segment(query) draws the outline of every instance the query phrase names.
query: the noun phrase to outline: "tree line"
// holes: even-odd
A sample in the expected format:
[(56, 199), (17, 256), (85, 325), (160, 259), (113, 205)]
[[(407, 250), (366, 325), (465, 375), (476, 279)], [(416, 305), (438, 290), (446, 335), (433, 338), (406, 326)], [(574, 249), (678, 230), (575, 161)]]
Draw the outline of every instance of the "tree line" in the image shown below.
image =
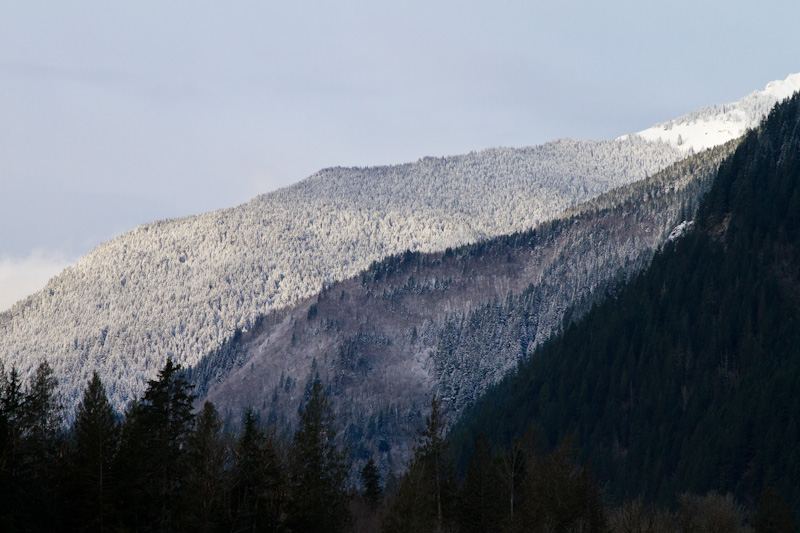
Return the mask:
[(140, 398), (121, 415), (115, 412), (96, 373), (88, 383), (70, 428), (64, 428), (57, 381), (46, 360), (26, 384), (13, 367), (8, 374), (0, 367), (0, 528), (4, 531), (375, 531), (398, 532), (427, 531), (470, 532), (509, 531), (751, 531), (796, 531), (791, 513), (775, 489), (766, 490), (756, 515), (739, 505), (730, 494), (682, 495), (677, 512), (648, 505), (639, 497), (612, 508), (589, 466), (578, 463), (574, 436), (564, 440), (554, 451), (542, 454), (536, 430), (514, 440), (506, 449), (493, 451), (485, 434), (479, 434), (465, 474), (459, 479), (449, 449), (440, 401), (434, 396), (412, 460), (401, 479), (390, 477), (384, 485), (372, 459), (353, 477), (346, 452), (338, 446), (336, 425), (327, 393), (318, 380), (309, 386), (297, 429), (289, 440), (279, 437), (276, 427), (263, 427), (252, 409), (246, 410), (238, 430), (226, 429), (214, 406), (208, 401), (196, 413), (193, 408), (194, 395), (180, 368), (170, 358)]
[(505, 448), (493, 449), (485, 433), (478, 433), (465, 473), (459, 476), (450, 451), (450, 442), (445, 437), (438, 401), (434, 397), (425, 429), (421, 432), (415, 456), (396, 489), (388, 494), (381, 510), (382, 530), (388, 533), (435, 532), (483, 533), (496, 532), (531, 532), (540, 533), (563, 532), (651, 533), (668, 532), (701, 533), (728, 533), (797, 532), (793, 514), (779, 492), (771, 486), (765, 490), (755, 510), (740, 504), (732, 494), (712, 491), (702, 495), (685, 492), (677, 497), (677, 505), (671, 508), (652, 505), (641, 496), (630, 495), (620, 503), (614, 503), (587, 463), (579, 460), (577, 434), (570, 435), (549, 452), (539, 438), (539, 430), (532, 425), (522, 438), (513, 438)]
[(350, 522), (350, 504), (354, 496), (348, 485), (349, 466), (344, 453), (338, 447), (330, 402), (318, 380), (309, 387), (297, 430), (289, 443), (278, 437), (275, 428), (264, 428), (252, 410), (246, 410), (239, 431), (227, 431), (214, 405), (207, 401), (197, 413), (193, 409), (194, 395), (180, 368), (170, 358), (139, 399), (131, 403), (123, 414), (115, 413), (97, 373), (89, 381), (70, 428), (64, 428), (57, 381), (47, 361), (41, 363), (28, 384), (23, 384), (16, 369), (0, 372), (0, 531), (319, 531), (344, 530)]

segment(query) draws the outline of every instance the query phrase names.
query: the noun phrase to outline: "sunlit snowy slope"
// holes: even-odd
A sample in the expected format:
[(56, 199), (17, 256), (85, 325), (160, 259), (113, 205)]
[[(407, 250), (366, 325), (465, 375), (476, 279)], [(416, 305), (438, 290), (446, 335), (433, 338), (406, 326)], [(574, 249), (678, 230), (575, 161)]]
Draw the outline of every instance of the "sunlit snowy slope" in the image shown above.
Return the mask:
[(655, 125), (637, 134), (648, 141), (662, 140), (684, 151), (701, 151), (739, 137), (749, 128), (755, 127), (771, 108), (778, 102), (800, 90), (800, 73), (790, 75), (785, 80), (770, 82), (763, 91), (756, 91), (734, 103), (710, 106), (701, 110), (670, 121)]
[(536, 231), (501, 237), (440, 253), (395, 255), (361, 273), (265, 319), (246, 334), (240, 335), (192, 369), (191, 377), (202, 400), (210, 400), (234, 424), (248, 407), (283, 428), (292, 427), (305, 398), (306, 386), (320, 378), (333, 403), (337, 422), (346, 432), (345, 443), (360, 469), (367, 457), (373, 457), (383, 472), (404, 467), (410, 458), (432, 394), (441, 399), (444, 419), (453, 420), (488, 388), (499, 381), (561, 327), (566, 317), (578, 318), (607, 293), (646, 267), (656, 249), (679, 232), (714, 178), (719, 163), (736, 146), (736, 140), (722, 147), (691, 156), (644, 180), (614, 190), (568, 210), (563, 219), (538, 227)]
[(74, 405), (93, 370), (99, 371), (118, 407), (136, 396), (171, 354), (179, 364), (192, 365), (238, 331), (249, 329), (257, 317), (320, 291), (325, 283), (353, 276), (374, 261), (405, 250), (433, 251), (526, 229), (557, 216), (566, 208), (618, 186), (643, 179), (682, 157), (685, 152), (668, 143), (652, 142), (644, 135), (604, 142), (560, 140), (535, 147), (518, 149), (498, 148), (460, 156), (422, 159), (414, 163), (387, 167), (326, 169), (291, 187), (266, 194), (240, 206), (187, 218), (161, 221), (141, 226), (98, 247), (38, 292), (0, 315), (0, 356), (6, 368), (16, 366), (24, 378), (46, 357), (60, 378), (67, 405)]

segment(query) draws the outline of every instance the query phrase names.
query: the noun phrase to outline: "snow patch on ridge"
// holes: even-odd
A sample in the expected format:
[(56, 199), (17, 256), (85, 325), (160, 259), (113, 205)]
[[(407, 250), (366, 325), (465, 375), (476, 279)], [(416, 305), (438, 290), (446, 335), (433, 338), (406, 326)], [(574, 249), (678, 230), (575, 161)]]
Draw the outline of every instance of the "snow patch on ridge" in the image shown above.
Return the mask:
[(723, 144), (742, 135), (750, 128), (756, 127), (762, 119), (776, 103), (787, 98), (800, 90), (800, 73), (790, 75), (784, 80), (779, 80), (768, 83), (763, 91), (756, 91), (736, 102), (711, 106), (676, 119), (657, 124), (635, 134), (649, 141), (655, 142), (660, 141), (665, 142), (687, 153), (697, 152)]
[(669, 242), (673, 242), (679, 239), (693, 227), (695, 221), (683, 221), (671, 231), (667, 239)]

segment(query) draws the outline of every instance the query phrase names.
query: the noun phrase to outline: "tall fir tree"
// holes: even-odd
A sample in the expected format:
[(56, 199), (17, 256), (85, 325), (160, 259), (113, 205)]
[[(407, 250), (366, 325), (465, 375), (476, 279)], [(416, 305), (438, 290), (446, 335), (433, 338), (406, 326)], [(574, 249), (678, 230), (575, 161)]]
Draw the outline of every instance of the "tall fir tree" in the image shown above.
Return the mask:
[(426, 427), (420, 434), (418, 442), (418, 451), (421, 462), (432, 480), (433, 495), (433, 502), (436, 513), (436, 531), (444, 531), (449, 525), (452, 519), (455, 490), (455, 480), (453, 463), (448, 453), (448, 444), (445, 438), (445, 423), (441, 410), (441, 401), (434, 395), (431, 401), (431, 414), (426, 419)]
[(380, 482), (380, 476), (376, 464), (371, 456), (360, 472), (360, 476), (363, 489), (363, 496), (371, 509), (375, 510), (381, 503), (383, 496), (383, 491)]
[(26, 481), (22, 467), (22, 448), (21, 444), (22, 430), (22, 405), (24, 396), (22, 383), (17, 370), (12, 367), (7, 376), (0, 361), (0, 525), (2, 530), (13, 530), (16, 523), (24, 517), (26, 509), (25, 504)]
[(500, 489), (501, 485), (498, 470), (493, 459), (490, 445), (485, 433), (481, 432), (475, 439), (475, 449), (468, 465), (465, 479), (459, 491), (457, 521), (460, 531), (464, 533), (485, 533), (496, 530), (501, 521), (501, 508), (505, 502), (501, 495)]
[(224, 438), (222, 421), (213, 403), (206, 401), (201, 412), (197, 415), (195, 423), (188, 440), (188, 457), (182, 508), (184, 512), (179, 524), (182, 528), (199, 532), (207, 532), (219, 530), (224, 525), (226, 497), (232, 487), (228, 468), (232, 460), (230, 447)]
[(453, 526), (454, 519), (456, 488), (453, 463), (448, 454), (448, 444), (444, 437), (445, 424), (441, 411), (441, 401), (434, 395), (431, 401), (431, 414), (427, 417), (424, 430), (420, 431), (417, 446), (409, 468), (401, 483), (390, 510), (383, 523), (384, 529), (391, 532), (420, 531), (446, 531)]
[(506, 531), (515, 531), (520, 529), (519, 510), (525, 503), (524, 497), (525, 493), (524, 487), (529, 463), (535, 460), (535, 452), (537, 445), (536, 429), (532, 426), (522, 439), (514, 438), (506, 451), (498, 454), (495, 460), (495, 469), (502, 500), (501, 511), (502, 523)]
[(346, 486), (348, 471), (345, 453), (337, 447), (337, 435), (331, 403), (319, 380), (314, 380), (309, 392), (309, 399), (301, 411), (299, 426), (294, 436), (290, 454), (290, 489), (291, 493), (289, 523), (292, 530), (308, 532), (327, 532), (344, 530), (351, 520), (348, 504), (349, 496)]
[(105, 388), (98, 374), (94, 372), (92, 379), (88, 382), (82, 402), (78, 405), (72, 430), (74, 442), (73, 459), (74, 475), (73, 482), (77, 490), (78, 504), (76, 511), (78, 522), (87, 528), (97, 531), (109, 529), (114, 512), (114, 508), (112, 495), (118, 480), (112, 467), (119, 442), (120, 430), (116, 414), (107, 397)]
[(37, 368), (24, 396), (22, 414), (23, 432), (29, 451), (38, 457), (37, 464), (33, 466), (35, 475), (39, 467), (44, 467), (40, 459), (52, 459), (58, 448), (58, 440), (62, 435), (63, 406), (58, 391), (58, 381), (48, 362), (44, 360)]
[(122, 529), (139, 530), (145, 529), (148, 522), (147, 509), (148, 505), (145, 486), (147, 480), (146, 471), (149, 467), (146, 460), (147, 450), (147, 438), (139, 416), (140, 404), (138, 400), (134, 400), (128, 406), (121, 421), (119, 447), (112, 468), (120, 478), (121, 482), (114, 490), (114, 498), (118, 508), (118, 514), (117, 518)]
[(135, 529), (172, 530), (177, 526), (182, 515), (181, 504), (185, 501), (181, 492), (186, 486), (188, 442), (193, 425), (192, 403), (195, 398), (191, 391), (192, 387), (182, 375), (180, 365), (175, 365), (169, 357), (155, 380), (151, 380), (140, 402), (131, 402), (123, 429), (119, 457), (120, 468), (124, 473), (128, 484), (120, 496), (127, 526)]
[(248, 408), (245, 413), (240, 437), (235, 445), (232, 496), (233, 529), (237, 530), (278, 532), (283, 530), (284, 526), (287, 499), (284, 460), (277, 446), (274, 435), (265, 433), (260, 426), (258, 418), (252, 408)]
[(556, 450), (542, 457), (528, 457), (524, 488), (525, 494), (524, 503), (520, 508), (519, 516), (515, 523), (521, 524), (523, 531), (545, 532), (554, 531), (604, 531), (606, 527), (605, 509), (601, 492), (595, 479), (587, 465), (579, 466), (577, 462), (577, 438), (572, 434), (566, 438)]
[(61, 522), (61, 510), (57, 493), (62, 485), (57, 477), (60, 475), (59, 462), (65, 442), (65, 429), (63, 425), (63, 406), (58, 389), (58, 381), (48, 362), (44, 359), (37, 368), (25, 391), (21, 409), (21, 454), (17, 457), (28, 487), (25, 505), (30, 509), (30, 525), (35, 528), (48, 529)]

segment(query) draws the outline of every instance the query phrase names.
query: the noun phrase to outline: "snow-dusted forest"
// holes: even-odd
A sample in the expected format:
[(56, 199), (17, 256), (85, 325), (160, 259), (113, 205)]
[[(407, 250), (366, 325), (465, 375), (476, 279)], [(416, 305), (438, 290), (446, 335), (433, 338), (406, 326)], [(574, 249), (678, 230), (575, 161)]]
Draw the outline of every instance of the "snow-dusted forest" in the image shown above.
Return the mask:
[(201, 361), (190, 373), (202, 398), (211, 400), (230, 421), (237, 422), (245, 408), (252, 407), (266, 420), (290, 429), (314, 379), (320, 379), (333, 399), (338, 423), (355, 462), (373, 456), (382, 470), (405, 467), (433, 393), (441, 398), (447, 420), (455, 419), (462, 410), (528, 356), (535, 347), (560, 328), (564, 318), (576, 319), (594, 302), (645, 267), (655, 251), (681, 222), (691, 217), (698, 200), (710, 184), (720, 160), (734, 148), (732, 144), (688, 158), (647, 179), (606, 193), (570, 210), (565, 217), (526, 232), (432, 254), (405, 253), (385, 259), (354, 278), (344, 280), (282, 312), (265, 317), (259, 325)]
[(562, 140), (523, 149), (497, 148), (460, 156), (422, 159), (414, 163), (387, 167), (326, 169), (293, 186), (261, 196), (240, 206), (186, 218), (149, 223), (103, 244), (47, 284), (46, 288), (0, 315), (0, 352), (5, 367), (15, 366), (26, 379), (43, 358), (48, 358), (63, 386), (66, 404), (71, 407), (94, 369), (101, 374), (117, 407), (138, 395), (169, 354), (182, 365), (193, 365), (239, 331), (249, 330), (258, 317), (318, 292), (325, 285), (354, 275), (374, 261), (406, 250), (430, 252), (524, 230), (560, 215), (566, 209), (619, 186), (645, 178), (690, 153), (728, 141), (758, 122), (771, 106), (800, 87), (800, 75), (793, 75), (731, 104), (712, 106), (632, 135), (605, 142)]
[(664, 143), (653, 143), (635, 138), (604, 142), (561, 140), (530, 148), (516, 149), (499, 148), (447, 158), (426, 158), (410, 164), (372, 168), (337, 168), (324, 170), (293, 186), (264, 195), (240, 206), (196, 216), (147, 224), (105, 243), (48, 283), (45, 289), (0, 315), (0, 350), (6, 367), (17, 366), (24, 378), (46, 357), (62, 384), (67, 405), (73, 405), (94, 369), (98, 371), (118, 407), (135, 397), (171, 354), (179, 364), (192, 365), (240, 329), (248, 330), (256, 317), (319, 291), (326, 283), (352, 276), (376, 260), (406, 250), (432, 251), (522, 230), (559, 215), (566, 208), (612, 188), (644, 178), (680, 158), (680, 152)]

